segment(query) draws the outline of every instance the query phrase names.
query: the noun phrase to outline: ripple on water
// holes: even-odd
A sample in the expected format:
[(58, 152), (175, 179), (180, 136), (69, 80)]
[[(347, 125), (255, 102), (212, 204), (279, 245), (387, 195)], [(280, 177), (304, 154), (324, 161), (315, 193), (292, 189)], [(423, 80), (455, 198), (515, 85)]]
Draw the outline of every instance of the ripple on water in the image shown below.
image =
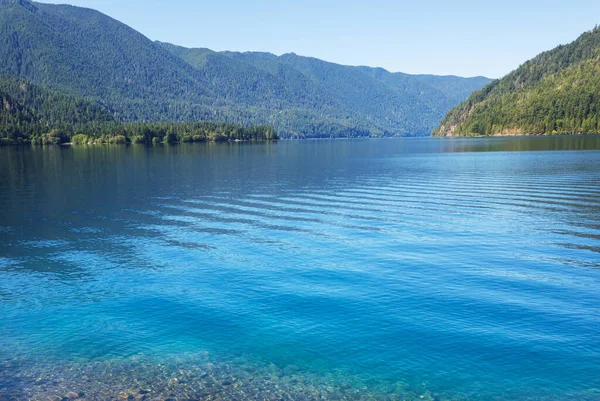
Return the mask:
[[(0, 236), (0, 400), (79, 398), (83, 400), (344, 400), (537, 400), (600, 400), (599, 342), (600, 164), (597, 152), (477, 152), (477, 141), (428, 141), (279, 143), (265, 156), (263, 147), (179, 147), (127, 148), (122, 159), (105, 161), (103, 148), (86, 149), (92, 159), (78, 159), (78, 149), (60, 149), (60, 164), (47, 164), (50, 150), (1, 149), (0, 163), (8, 173), (0, 184), (0, 209), (4, 211)], [(469, 153), (438, 153), (447, 146)], [(23, 159), (30, 168), (25, 177), (19, 172)], [(244, 149), (232, 158), (225, 149)]]

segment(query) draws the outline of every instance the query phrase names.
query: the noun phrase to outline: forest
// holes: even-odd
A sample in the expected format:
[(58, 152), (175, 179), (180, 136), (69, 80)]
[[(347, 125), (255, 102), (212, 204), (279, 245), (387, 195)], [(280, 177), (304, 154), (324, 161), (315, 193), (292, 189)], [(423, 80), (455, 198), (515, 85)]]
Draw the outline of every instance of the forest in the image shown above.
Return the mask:
[(596, 28), (580, 36), (575, 42), (541, 54), (502, 79), (494, 81), (479, 91), (475, 92), (464, 102), (452, 110), (444, 119), (440, 127), (434, 131), (432, 135), (475, 136), (529, 134), (600, 134), (600, 42), (600, 28)]
[(244, 126), (232, 123), (200, 122), (181, 123), (177, 122), (123, 122), (118, 120), (102, 105), (79, 98), (53, 92), (18, 78), (1, 78), (0, 83), (0, 100), (2, 101), (0, 111), (0, 145), (21, 144), (61, 144), (65, 143), (86, 144), (112, 143), (116, 144), (137, 143), (216, 142), (233, 141), (261, 141), (278, 139), (278, 133), (270, 126)]

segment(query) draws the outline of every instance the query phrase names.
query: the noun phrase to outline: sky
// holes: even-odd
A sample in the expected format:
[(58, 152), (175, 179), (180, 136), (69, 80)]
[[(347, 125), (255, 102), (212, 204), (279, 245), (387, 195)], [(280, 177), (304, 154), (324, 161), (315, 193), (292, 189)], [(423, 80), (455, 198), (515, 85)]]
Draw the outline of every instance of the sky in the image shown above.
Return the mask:
[(418, 74), (501, 77), (541, 52), (575, 40), (579, 35), (600, 23), (600, 0), (493, 0), (412, 1), (394, 0), (215, 0), (41, 0), (47, 3), (64, 3), (96, 9), (136, 29), (149, 38), (188, 47), (204, 47), (219, 51), (265, 51), (279, 55), (292, 52), (342, 64), (381, 67), (391, 71)]

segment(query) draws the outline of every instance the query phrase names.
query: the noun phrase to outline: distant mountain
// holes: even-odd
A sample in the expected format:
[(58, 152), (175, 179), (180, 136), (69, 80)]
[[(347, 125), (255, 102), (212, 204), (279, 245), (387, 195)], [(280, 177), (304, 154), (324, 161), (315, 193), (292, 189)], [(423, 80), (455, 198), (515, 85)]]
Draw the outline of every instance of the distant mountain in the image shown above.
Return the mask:
[(450, 108), (487, 83), (487, 79), (393, 74), (381, 69), (343, 66), (315, 59), (288, 54), (280, 57), (263, 53), (219, 53), (206, 49), (189, 49), (153, 42), (131, 28), (97, 11), (70, 6), (35, 3), (24, 0), (0, 0), (0, 75), (20, 77), (53, 91), (86, 99), (109, 110), (115, 119), (125, 121), (192, 121), (205, 120), (224, 121), (248, 125), (263, 124), (274, 125), (283, 137), (310, 137), (427, 135)]
[(503, 135), (528, 134), (553, 134), (600, 133), (600, 30), (597, 26), (594, 30), (584, 33), (576, 41), (541, 54), (524, 64), (501, 80), (497, 80), (471, 95), (467, 100), (451, 110), (433, 134), (443, 136)]
[[(279, 57), (269, 53), (251, 52), (217, 52), (207, 49), (189, 49), (164, 43), (156, 42), (208, 76), (218, 80), (217, 85), (234, 85), (241, 90), (249, 84), (266, 81), (273, 85), (277, 83), (289, 99), (300, 93), (302, 98), (316, 100), (314, 106), (325, 104), (337, 110), (344, 110), (347, 116), (361, 117), (354, 125), (384, 135), (427, 135), (427, 127), (435, 124), (448, 109), (491, 81), (483, 76), (469, 79), (452, 76), (412, 75), (389, 72), (380, 68), (344, 66), (294, 54), (286, 54)], [(240, 73), (244, 68), (252, 71), (245, 76), (252, 79), (240, 86)], [(312, 134), (329, 136), (327, 131)]]

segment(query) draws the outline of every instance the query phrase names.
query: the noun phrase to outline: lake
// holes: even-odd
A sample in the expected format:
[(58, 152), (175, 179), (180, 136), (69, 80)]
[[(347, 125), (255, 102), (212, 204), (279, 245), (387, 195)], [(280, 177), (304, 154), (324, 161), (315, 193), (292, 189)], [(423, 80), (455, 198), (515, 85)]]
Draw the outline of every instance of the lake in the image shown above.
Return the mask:
[(50, 399), (221, 400), (600, 400), (600, 136), (546, 138), (340, 140), (336, 141), (284, 141), (262, 144), (194, 144), (175, 146), (0, 148), (0, 400)]

